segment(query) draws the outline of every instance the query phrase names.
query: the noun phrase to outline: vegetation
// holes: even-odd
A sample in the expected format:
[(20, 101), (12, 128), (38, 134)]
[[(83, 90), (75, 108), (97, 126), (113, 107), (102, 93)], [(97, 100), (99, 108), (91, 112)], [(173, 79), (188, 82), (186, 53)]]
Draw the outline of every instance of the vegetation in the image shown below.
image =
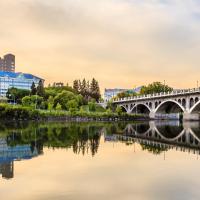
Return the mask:
[(146, 150), (149, 152), (150, 152), (157, 155), (161, 154), (161, 153), (166, 151), (169, 149), (166, 147), (159, 146), (155, 146), (148, 144), (142, 144), (141, 142), (140, 146), (141, 145), (143, 151)]
[[(86, 153), (90, 153), (94, 156), (98, 151), (101, 135), (102, 130), (106, 130), (106, 136), (115, 136), (115, 134), (119, 135), (123, 135), (126, 131), (127, 123), (121, 122), (115, 123), (101, 123), (97, 122), (89, 123), (30, 123), (26, 122), (10, 123), (9, 122), (5, 124), (3, 123), (0, 124), (0, 137), (6, 139), (8, 146), (13, 146), (20, 145), (29, 144), (32, 150), (36, 148), (38, 150), (38, 154), (43, 153), (44, 147), (51, 148), (71, 148), (75, 154), (80, 154), (85, 155)], [(161, 145), (152, 144), (148, 144), (144, 142), (140, 141), (139, 143), (143, 151), (147, 151), (156, 155), (159, 155), (165, 151), (170, 149)], [(118, 138), (120, 142), (126, 145), (133, 145), (135, 141), (131, 141), (125, 138)]]
[(145, 95), (149, 94), (165, 92), (169, 92), (173, 91), (173, 88), (167, 85), (163, 84), (160, 82), (154, 82), (150, 84), (149, 84), (146, 86), (142, 86), (140, 92), (137, 93), (133, 91), (127, 91), (129, 90), (120, 93), (115, 97), (114, 98), (114, 99), (118, 99), (122, 98), (131, 97), (139, 95)]
[[(3, 112), (0, 117), (1, 118), (7, 114), (8, 114), (8, 118), (17, 119), (33, 119), (53, 117), (58, 116), (66, 117), (73, 116), (77, 117), (78, 116), (94, 118), (115, 117), (127, 117), (128, 114), (124, 113), (121, 107), (116, 107), (115, 109), (112, 105), (112, 102), (108, 102), (107, 110), (98, 105), (97, 102), (101, 98), (99, 85), (98, 81), (93, 78), (90, 82), (85, 79), (81, 80), (74, 80), (72, 87), (67, 84), (66, 86), (62, 83), (55, 83), (45, 88), (41, 79), (36, 87), (34, 82), (31, 87), (31, 91), (13, 88), (10, 88), (7, 93), (7, 97), (10, 103), (17, 103), (17, 107), (12, 107), (11, 105), (1, 104), (1, 108)], [(172, 88), (159, 82), (155, 82), (153, 83), (142, 87), (140, 94), (149, 94), (157, 92), (163, 92), (172, 91)], [(138, 95), (134, 92), (127, 91), (127, 92), (120, 93), (117, 97), (120, 98), (128, 97)], [(12, 113), (12, 116), (8, 113)], [(134, 116), (129, 115), (130, 117)]]
[(133, 91), (134, 92), (124, 91), (126, 92), (119, 93), (117, 96), (117, 98), (123, 98), (128, 97), (132, 97), (138, 95)]
[(22, 99), (25, 95), (26, 96), (30, 95), (30, 91), (28, 90), (13, 88), (9, 88), (11, 89), (8, 89), (6, 96), (7, 97), (9, 102), (20, 104), (22, 103)]
[(141, 90), (140, 94), (143, 95), (157, 93), (165, 92), (169, 92), (173, 91), (173, 88), (168, 86), (168, 85), (163, 84), (160, 82), (154, 82), (146, 86), (143, 86), (141, 89)]
[(99, 101), (101, 97), (99, 84), (98, 81), (93, 78), (91, 82), (91, 83), (85, 79), (84, 78), (81, 82), (81, 80), (74, 80), (73, 84), (73, 88), (77, 93), (82, 95), (85, 101), (90, 101), (92, 99), (96, 99), (94, 100)]

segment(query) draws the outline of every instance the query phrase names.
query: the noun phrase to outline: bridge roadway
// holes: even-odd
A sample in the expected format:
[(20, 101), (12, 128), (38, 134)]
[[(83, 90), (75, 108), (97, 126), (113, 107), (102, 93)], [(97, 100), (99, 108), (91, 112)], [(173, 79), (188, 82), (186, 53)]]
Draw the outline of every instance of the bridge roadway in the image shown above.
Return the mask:
[(177, 119), (181, 117), (180, 113), (182, 113), (184, 121), (185, 120), (200, 120), (200, 88), (196, 88), (192, 89), (184, 90), (169, 92), (165, 92), (140, 96), (130, 97), (118, 99), (113, 100), (113, 105), (122, 107), (123, 110), (128, 113), (142, 114), (147, 115), (152, 119), (162, 119), (160, 118), (167, 119), (172, 119), (170, 118)]

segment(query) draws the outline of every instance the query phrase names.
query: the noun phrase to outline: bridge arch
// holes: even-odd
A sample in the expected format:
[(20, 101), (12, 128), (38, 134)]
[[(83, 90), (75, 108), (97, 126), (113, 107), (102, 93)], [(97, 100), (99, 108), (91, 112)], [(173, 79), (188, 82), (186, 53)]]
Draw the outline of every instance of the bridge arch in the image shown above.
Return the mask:
[(119, 105), (121, 108), (123, 113), (124, 112), (128, 112), (127, 106), (125, 105)]
[(193, 105), (190, 109), (190, 113), (199, 113), (200, 111), (200, 99), (198, 102)]
[(184, 97), (182, 100), (182, 105), (185, 109), (186, 105), (186, 99)]
[(148, 133), (151, 129), (149, 123), (143, 123), (137, 124), (138, 123), (134, 124), (133, 123), (132, 128), (136, 133), (138, 135), (146, 135), (146, 133)]
[(164, 101), (160, 104), (158, 106), (155, 111), (155, 113), (161, 112), (162, 113), (170, 113), (170, 111), (172, 111), (176, 113), (180, 112), (184, 112), (185, 109), (184, 108), (180, 103), (174, 100), (168, 100)]
[[(200, 138), (195, 134), (194, 130), (190, 128), (190, 134), (193, 138), (190, 137), (190, 143), (196, 143), (196, 142), (200, 143)], [(192, 140), (191, 141), (191, 139), (192, 139)]]
[(137, 103), (139, 104), (135, 104), (131, 110), (131, 113), (145, 114), (149, 114), (151, 111), (150, 107), (148, 107), (150, 106), (144, 103)]
[(195, 97), (195, 105), (199, 100), (199, 98), (197, 97)]
[(190, 108), (192, 108), (194, 106), (195, 102), (194, 98), (190, 98)]
[(177, 128), (175, 131), (174, 135), (173, 135), (169, 137), (169, 135), (167, 135), (162, 131), (164, 130), (161, 130), (157, 127), (155, 127), (156, 134), (157, 133), (160, 137), (160, 138), (165, 140), (169, 142), (176, 141), (185, 134), (185, 129), (181, 128)]

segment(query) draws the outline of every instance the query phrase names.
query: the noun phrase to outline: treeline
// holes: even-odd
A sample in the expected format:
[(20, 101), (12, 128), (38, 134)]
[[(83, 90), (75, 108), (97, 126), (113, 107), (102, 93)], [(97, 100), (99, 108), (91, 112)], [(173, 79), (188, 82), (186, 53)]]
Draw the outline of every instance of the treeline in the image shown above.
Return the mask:
[(101, 98), (99, 85), (98, 81), (93, 78), (91, 82), (85, 79), (81, 80), (76, 80), (73, 82), (73, 86), (65, 85), (62, 83), (55, 83), (45, 88), (42, 80), (37, 86), (33, 83), (30, 91), (28, 90), (14, 88), (10, 88), (7, 93), (7, 97), (10, 103), (19, 104), (25, 107), (28, 107), (32, 109), (55, 110), (62, 110), (66, 111), (75, 112), (81, 111), (85, 112), (93, 111), (91, 112), (100, 111), (105, 111), (104, 109), (97, 105), (97, 101)]
[(73, 84), (73, 88), (77, 93), (82, 95), (83, 96), (85, 100), (90, 101), (88, 100), (95, 99), (97, 101), (99, 101), (101, 96), (100, 91), (100, 89), (98, 81), (93, 78), (91, 82), (87, 80), (87, 82), (85, 78), (81, 81), (82, 80), (74, 80)]
[(137, 94), (135, 91), (131, 90), (122, 92), (118, 94), (115, 98), (120, 98), (131, 97), (139, 95), (144, 95), (158, 93), (165, 92), (169, 92), (173, 91), (173, 88), (167, 85), (160, 82), (154, 82), (145, 86), (142, 86), (139, 92)]
[(169, 92), (173, 91), (173, 88), (167, 85), (160, 82), (154, 82), (150, 84), (149, 84), (146, 86), (142, 86), (140, 93), (142, 95), (157, 93), (165, 92)]

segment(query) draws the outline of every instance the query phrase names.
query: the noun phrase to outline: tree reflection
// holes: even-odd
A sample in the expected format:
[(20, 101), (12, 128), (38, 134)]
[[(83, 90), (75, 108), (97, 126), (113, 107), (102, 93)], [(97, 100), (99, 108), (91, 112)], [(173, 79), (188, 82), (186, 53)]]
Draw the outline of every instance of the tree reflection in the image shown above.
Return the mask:
[(30, 144), (31, 151), (33, 152), (36, 147), (39, 154), (43, 154), (43, 147), (54, 148), (52, 149), (59, 148), (72, 148), (75, 154), (80, 154), (84, 155), (90, 152), (93, 157), (98, 151), (100, 140), (102, 125), (93, 126), (86, 124), (66, 124), (64, 123), (58, 124), (51, 123), (47, 125), (42, 124), (42, 125), (33, 124), (25, 128), (15, 128), (14, 130), (9, 128), (3, 132), (6, 138), (8, 146), (15, 146), (19, 145)]

